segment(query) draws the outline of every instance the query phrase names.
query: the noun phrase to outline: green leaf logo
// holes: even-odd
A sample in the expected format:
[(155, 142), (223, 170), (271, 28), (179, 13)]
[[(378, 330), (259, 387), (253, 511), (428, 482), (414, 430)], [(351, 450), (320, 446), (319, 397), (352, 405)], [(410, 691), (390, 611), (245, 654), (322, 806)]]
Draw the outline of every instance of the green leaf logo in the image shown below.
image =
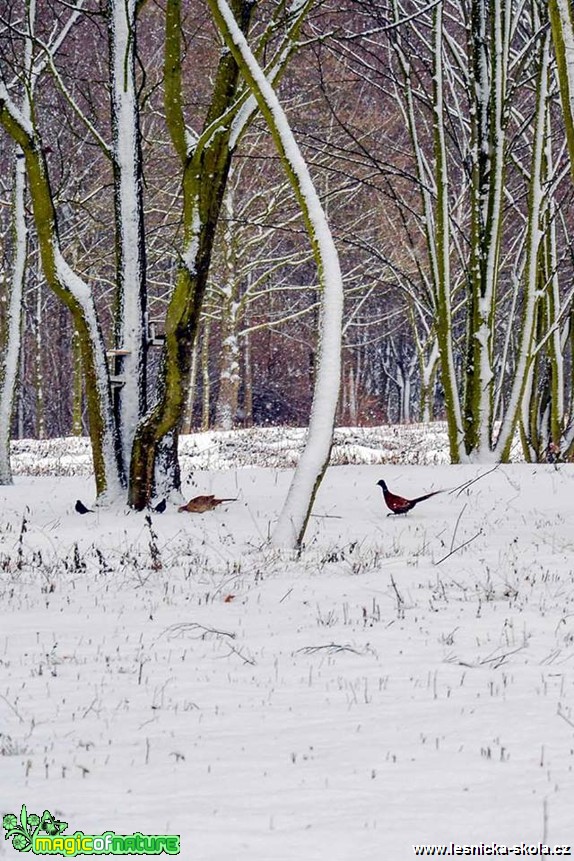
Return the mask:
[(41, 825), (42, 830), (49, 835), (54, 836), (63, 833), (68, 826), (67, 822), (56, 820), (52, 814), (47, 810), (45, 810), (42, 816)]
[(28, 814), (26, 806), (22, 805), (19, 819), (15, 814), (10, 813), (3, 816), (2, 825), (5, 831), (5, 840), (11, 839), (13, 847), (18, 851), (28, 851), (32, 849), (34, 837), (41, 830), (47, 834), (53, 836), (63, 833), (68, 826), (68, 823), (58, 820), (47, 810), (40, 816), (34, 813)]

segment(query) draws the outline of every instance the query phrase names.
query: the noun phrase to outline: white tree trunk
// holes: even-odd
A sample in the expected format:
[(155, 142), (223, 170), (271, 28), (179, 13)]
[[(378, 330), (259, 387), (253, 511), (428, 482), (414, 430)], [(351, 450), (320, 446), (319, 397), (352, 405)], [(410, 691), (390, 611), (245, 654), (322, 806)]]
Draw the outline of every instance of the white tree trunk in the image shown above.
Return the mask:
[[(103, 336), (98, 320), (93, 296), (88, 286), (69, 266), (62, 255), (59, 240), (57, 218), (49, 180), (47, 165), (41, 145), (38, 129), (34, 123), (32, 110), (29, 115), (17, 108), (4, 81), (0, 76), (0, 121), (8, 133), (21, 148), (24, 154), (44, 275), (49, 286), (66, 304), (72, 313), (80, 338), (86, 383), (86, 389), (97, 494), (101, 497), (116, 497), (121, 488), (121, 477), (118, 468), (115, 429), (113, 420), (108, 371)], [(70, 29), (78, 19), (84, 0), (79, 0), (52, 47), (52, 52), (31, 71), (32, 82), (62, 43)], [(27, 91), (28, 98), (32, 99), (33, 85)]]
[(542, 236), (541, 222), (543, 195), (543, 157), (547, 124), (550, 47), (550, 36), (547, 31), (542, 37), (540, 53), (540, 68), (537, 86), (537, 99), (529, 196), (527, 255), (524, 280), (524, 291), (522, 317), (514, 376), (507, 407), (494, 452), (495, 460), (507, 460), (516, 424), (519, 417), (527, 382), (529, 368), (533, 358), (532, 346), (534, 337), (537, 304), (540, 298), (537, 288), (539, 253)]
[[(224, 200), (226, 223), (223, 237), (224, 283), (220, 291), (221, 308), (220, 312), (222, 341), (219, 368), (219, 387), (215, 409), (215, 425), (225, 431), (232, 430), (237, 417), (240, 380), (240, 354), (238, 336), (239, 316), (240, 308), (237, 257), (233, 232), (234, 206), (233, 184), (228, 180), (228, 184)], [(234, 171), (231, 167), (229, 180)]]
[[(287, 498), (272, 536), (272, 544), (295, 549), (302, 543), (315, 496), (329, 461), (340, 385), (343, 296), (343, 285), (338, 256), (324, 211), (305, 162), (275, 92), (252, 53), (225, 0), (208, 0), (211, 11), (229, 49), (233, 54), (268, 124), (303, 214), (318, 267), (322, 291), (319, 330), (318, 366), (315, 381), (314, 393), (306, 444), (294, 476)], [(291, 11), (296, 12), (304, 5), (303, 0), (294, 0)]]
[[(471, 31), (474, 75), (471, 148), (473, 177), (471, 200), (472, 219), (470, 310), (466, 395), (464, 416), (466, 444), (474, 461), (487, 461), (491, 459), (492, 437), (494, 368), (493, 343), (497, 289), (499, 283), (503, 212), (506, 191), (504, 183), (506, 138), (504, 114), (507, 95), (507, 80), (512, 19), (510, 5), (501, 0), (481, 0), (475, 4)], [(492, 46), (488, 47), (488, 31), (492, 29)]]
[(15, 159), (13, 206), (13, 220), (14, 254), (10, 281), (6, 331), (6, 343), (2, 360), (2, 375), (0, 387), (0, 484), (12, 484), (12, 477), (10, 458), (10, 449), (11, 427), (20, 360), (22, 332), (22, 309), (28, 234), (25, 215), (26, 171), (23, 157)]
[(121, 375), (121, 383), (117, 389), (117, 419), (124, 471), (129, 466), (135, 428), (145, 409), (146, 357), (147, 335), (145, 323), (145, 254), (142, 192), (141, 152), (135, 70), (135, 45), (136, 0), (109, 0), (109, 19), (112, 101), (113, 158), (115, 184), (116, 235), (118, 266), (119, 317), (117, 323), (117, 348), (123, 352), (117, 358), (116, 366)]
[[(22, 150), (18, 147), (14, 166), (13, 220), (12, 227), (14, 252), (13, 256), (6, 329), (6, 341), (2, 362), (0, 389), (0, 484), (12, 484), (12, 477), (10, 458), (10, 449), (11, 427), (21, 355), (23, 299), (28, 242), (28, 233), (25, 208), (27, 180), (25, 163)], [(28, 88), (24, 95), (22, 105), (22, 116), (27, 123), (31, 120), (30, 99), (33, 93), (35, 80), (32, 68), (33, 48), (32, 37), (36, 14), (36, 0), (29, 0), (27, 7), (27, 19), (29, 30), (29, 37), (25, 39), (24, 56), (24, 67)]]
[(42, 300), (42, 282), (39, 277), (36, 289), (35, 339), (34, 373), (35, 385), (36, 434), (38, 439), (44, 439), (46, 435), (44, 409), (45, 404), (44, 393), (43, 364), (43, 338), (42, 319), (43, 315)]

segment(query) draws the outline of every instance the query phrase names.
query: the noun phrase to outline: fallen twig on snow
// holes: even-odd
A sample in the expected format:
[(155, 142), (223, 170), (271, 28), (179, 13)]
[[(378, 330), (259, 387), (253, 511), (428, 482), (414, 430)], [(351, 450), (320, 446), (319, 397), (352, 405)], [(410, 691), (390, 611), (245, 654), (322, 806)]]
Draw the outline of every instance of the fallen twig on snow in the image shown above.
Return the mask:
[(459, 523), (463, 513), (468, 503), (465, 503), (458, 516), (455, 525), (451, 541), (451, 545), (450, 550), (453, 551), (454, 543)]
[(440, 564), (451, 556), (458, 551), (462, 549), (472, 542), (478, 537), (482, 534), (483, 530), (481, 528), (476, 534), (466, 541), (459, 545), (433, 564), (438, 565)]
[(334, 653), (347, 651), (356, 654), (360, 654), (360, 652), (351, 646), (332, 643), (319, 646), (309, 646), (296, 650), (295, 654), (301, 653), (306, 654), (314, 654), (323, 650), (327, 650)]
[(399, 591), (393, 576), (391, 573), (390, 577), (391, 583), (396, 596), (397, 602), (397, 615), (399, 619), (404, 618), (404, 609), (405, 603), (403, 598)]
[(204, 638), (209, 635), (220, 636), (235, 639), (237, 634), (231, 632), (227, 632), (192, 622), (182, 622), (170, 626), (162, 633), (167, 633), (169, 638), (175, 638), (187, 633), (194, 633), (197, 638)]
[(461, 493), (473, 484), (480, 480), (484, 477), (490, 474), (499, 468), (501, 464), (497, 463), (493, 468), (483, 473), (475, 478), (464, 483), (463, 484), (452, 489), (449, 493), (450, 494), (456, 493), (458, 496)]

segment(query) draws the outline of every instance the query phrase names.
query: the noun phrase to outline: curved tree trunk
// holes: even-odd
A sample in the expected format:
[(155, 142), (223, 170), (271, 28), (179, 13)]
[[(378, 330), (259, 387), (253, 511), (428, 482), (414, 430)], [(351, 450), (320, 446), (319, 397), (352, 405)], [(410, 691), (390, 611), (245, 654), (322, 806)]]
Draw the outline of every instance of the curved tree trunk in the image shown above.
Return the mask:
[(324, 211), (305, 163), (275, 92), (252, 53), (226, 0), (207, 0), (215, 21), (230, 51), (235, 58), (267, 122), (303, 215), (316, 261), (322, 290), (319, 330), (319, 358), (307, 441), (296, 471), (285, 503), (272, 537), (272, 542), (277, 545), (295, 548), (301, 545), (313, 505), (314, 499), (329, 461), (340, 385), (343, 296), (343, 286), (338, 256)]
[[(153, 496), (156, 479), (157, 456), (163, 437), (171, 433), (174, 442), (172, 450), (176, 458), (177, 436), (184, 411), (189, 383), (191, 359), (211, 261), (215, 233), (231, 163), (231, 122), (224, 119), (237, 100), (239, 80), (238, 66), (229, 52), (222, 53), (216, 74), (212, 98), (200, 139), (190, 146), (183, 116), (181, 72), (181, 0), (168, 0), (166, 15), (165, 98), (166, 115), (171, 136), (183, 168), (183, 210), (184, 233), (183, 248), (175, 286), (167, 311), (164, 349), (158, 377), (158, 396), (155, 406), (140, 422), (135, 433), (130, 470), (128, 501), (136, 509), (143, 509)], [(248, 28), (253, 4), (247, 0), (234, 0), (234, 8), (244, 30)], [(170, 468), (169, 461), (164, 461), (164, 466)]]
[[(26, 169), (22, 150), (18, 147), (14, 165), (13, 214), (12, 218), (13, 254), (6, 325), (3, 334), (4, 348), (0, 373), (0, 484), (12, 484), (10, 453), (11, 426), (14, 409), (21, 355), (23, 316), (23, 298), (26, 276), (26, 265), (28, 249), (28, 233), (26, 213), (26, 202), (27, 184)], [(30, 102), (33, 93), (35, 80), (32, 67), (32, 38), (25, 39), (24, 58), (24, 70), (26, 78), (26, 87), (23, 98), (22, 116), (25, 121), (30, 122), (31, 107)], [(28, 27), (33, 31), (36, 13), (36, 0), (29, 0), (27, 10)]]
[(97, 317), (92, 294), (88, 286), (70, 268), (61, 254), (56, 217), (42, 145), (37, 130), (18, 110), (11, 100), (4, 84), (0, 81), (0, 123), (21, 148), (24, 154), (44, 274), (49, 286), (70, 310), (78, 334), (85, 377), (86, 393), (97, 495), (118, 495), (121, 489), (121, 480), (116, 447), (116, 437), (111, 406), (111, 397), (104, 341)]
[(5, 346), (3, 351), (0, 388), (0, 484), (12, 484), (10, 453), (11, 426), (14, 407), (20, 361), (22, 334), (22, 314), (28, 234), (25, 210), (26, 184), (25, 164), (21, 158), (16, 158), (14, 171), (13, 216), (14, 257), (12, 263), (8, 310), (5, 331)]

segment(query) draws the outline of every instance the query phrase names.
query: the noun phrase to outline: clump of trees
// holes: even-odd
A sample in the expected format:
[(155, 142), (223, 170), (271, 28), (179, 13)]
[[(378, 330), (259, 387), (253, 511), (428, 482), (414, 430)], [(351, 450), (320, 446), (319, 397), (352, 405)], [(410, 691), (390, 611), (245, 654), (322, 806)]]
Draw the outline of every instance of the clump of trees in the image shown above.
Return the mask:
[[(283, 75), (312, 2), (278, 3), (257, 23), (253, 51), (245, 41), (252, 22), (254, 3), (242, 1), (210, 3), (211, 14), (228, 49), (219, 52), (211, 87), (207, 91), (207, 106), (194, 128), (188, 123), (184, 98), (184, 31), (181, 0), (167, 0), (164, 17), (163, 84), (163, 116), (175, 154), (180, 188), (177, 263), (165, 313), (161, 357), (157, 369), (152, 403), (148, 407), (147, 235), (144, 214), (142, 124), (142, 103), (137, 91), (138, 26), (145, 2), (111, 0), (96, 9), (81, 1), (53, 30), (48, 43), (37, 20), (35, 0), (26, 0), (23, 18), (9, 21), (7, 27), (24, 46), (25, 66), (12, 62), (14, 77), (9, 85), (4, 70), (0, 84), (0, 121), (17, 148), (16, 157), (24, 161), (43, 272), (48, 286), (69, 309), (78, 336), (98, 497), (114, 498), (125, 488), (129, 504), (139, 510), (150, 504), (153, 496), (179, 490), (177, 440), (189, 385), (192, 354), (207, 285), (216, 231), (234, 151), (258, 110), (265, 116), (302, 213), (317, 264), (322, 292), (322, 327), (312, 426), (302, 464), (294, 483), (295, 504), (289, 503), (279, 525), (291, 544), (301, 542), (313, 497), (329, 457), (339, 381), (342, 284), (337, 255), (321, 203), (273, 87)], [(86, 279), (67, 260), (60, 238), (58, 213), (35, 93), (35, 83), (47, 64), (51, 70), (53, 87), (73, 111), (80, 125), (109, 160), (115, 221), (113, 349), (107, 351), (94, 291)], [(107, 77), (111, 121), (107, 141), (56, 66), (56, 54), (72, 28), (80, 23), (84, 16), (98, 15), (106, 25), (109, 54)], [(15, 244), (21, 257), (25, 252), (27, 228), (21, 218), (15, 228)], [(11, 361), (20, 347), (15, 336), (6, 355)], [(16, 319), (10, 327), (14, 333), (21, 326)], [(19, 92), (22, 105), (12, 96)]]
[(310, 423), (309, 442), (277, 529), (277, 542), (300, 544), (316, 490), (329, 458), (333, 423), (447, 418), (452, 461), (508, 459), (518, 431), (526, 457), (541, 460), (549, 449), (568, 457), (574, 446), (572, 413), (571, 166), (574, 157), (572, 13), (568, 2), (532, 0), (421, 3), (404, 0), (322, 3), (311, 0), (165, 0), (79, 0), (75, 3), (10, 0), (0, 16), (0, 128), (3, 166), (0, 194), (2, 368), (0, 398), (0, 481), (10, 481), (10, 432), (90, 432), (99, 501), (122, 496), (137, 509), (179, 490), (178, 435), (195, 426), (228, 428), (253, 421)]
[[(572, 342), (570, 184), (565, 175), (570, 157), (565, 146), (563, 106), (568, 109), (567, 62), (559, 61), (572, 29), (569, 4), (549, 4), (554, 26), (549, 25), (549, 5), (541, 2), (504, 2), (496, 0), (418, 4), (396, 0), (388, 4), (369, 3), (371, 25), (368, 40), (344, 39), (335, 47), (340, 58), (373, 93), (395, 105), (403, 119), (405, 132), (390, 143), (394, 153), (384, 155), (355, 127), (348, 127), (348, 137), (388, 187), (388, 200), (411, 245), (407, 263), (394, 266), (411, 322), (410, 353), (418, 353), (422, 410), (430, 416), (436, 376), (440, 381), (452, 461), (508, 459), (518, 429), (527, 458), (542, 458), (550, 445), (566, 455), (572, 452)], [(408, 381), (409, 350), (402, 350), (406, 360), (395, 368)]]

